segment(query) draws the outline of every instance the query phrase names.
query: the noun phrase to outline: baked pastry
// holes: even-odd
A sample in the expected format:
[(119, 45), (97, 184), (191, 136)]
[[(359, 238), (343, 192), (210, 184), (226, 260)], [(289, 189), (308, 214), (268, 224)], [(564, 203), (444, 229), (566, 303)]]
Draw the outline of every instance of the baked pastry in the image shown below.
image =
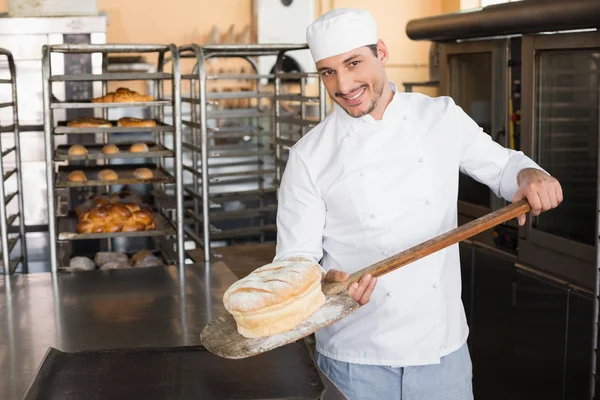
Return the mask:
[(72, 182), (86, 182), (87, 180), (86, 175), (82, 172), (84, 171), (77, 170), (73, 170), (75, 171), (70, 172), (68, 176), (68, 180)]
[(98, 176), (99, 180), (104, 181), (112, 181), (117, 180), (119, 179), (118, 174), (114, 171), (110, 169), (104, 169), (100, 171), (99, 170)]
[(98, 127), (98, 128), (103, 127), (112, 127), (112, 123), (110, 121), (103, 119), (91, 117), (82, 117), (68, 122), (67, 125), (69, 127), (78, 127), (82, 128), (89, 127), (93, 128)]
[(126, 88), (118, 88), (115, 92), (111, 92), (103, 96), (95, 98), (91, 101), (94, 103), (99, 103), (138, 102), (149, 102), (154, 100), (153, 96), (139, 94), (138, 92), (130, 90)]
[(151, 119), (142, 119), (130, 117), (121, 117), (117, 122), (117, 126), (122, 127), (156, 127), (156, 121)]
[(281, 260), (262, 266), (229, 287), (224, 293), (223, 302), (226, 309), (235, 319), (238, 331), (243, 337), (254, 338), (278, 334), (292, 329), (320, 308), (325, 302), (325, 296), (321, 289), (321, 281), (322, 277), (320, 265), (311, 261), (299, 261)]
[(134, 143), (130, 148), (130, 152), (138, 153), (143, 152), (148, 152), (149, 150), (149, 149), (146, 143)]
[(88, 153), (86, 148), (85, 147), (85, 146), (78, 144), (73, 144), (69, 149), (68, 154), (71, 155), (87, 155)]
[(119, 151), (118, 147), (114, 144), (108, 144), (104, 146), (103, 145), (102, 152), (105, 154), (114, 154), (119, 153)]
[(151, 211), (141, 209), (137, 204), (113, 204), (109, 204), (87, 210), (80, 213), (77, 228), (77, 233), (104, 233), (123, 232), (146, 231), (152, 230), (156, 228), (154, 217)]
[(153, 177), (153, 173), (150, 169), (146, 168), (139, 168), (134, 170), (133, 175), (138, 179), (150, 179)]

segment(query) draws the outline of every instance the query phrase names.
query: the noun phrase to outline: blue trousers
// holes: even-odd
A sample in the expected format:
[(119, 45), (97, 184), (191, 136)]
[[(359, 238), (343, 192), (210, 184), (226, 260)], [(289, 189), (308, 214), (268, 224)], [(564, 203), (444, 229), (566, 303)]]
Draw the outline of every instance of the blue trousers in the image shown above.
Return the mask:
[(440, 364), (398, 368), (383, 366), (352, 364), (331, 359), (316, 352), (316, 361), (321, 370), (349, 400), (386, 400), (390, 399), (405, 400), (473, 400), (472, 381), (472, 367), (470, 354), (466, 343), (458, 350), (442, 358)]

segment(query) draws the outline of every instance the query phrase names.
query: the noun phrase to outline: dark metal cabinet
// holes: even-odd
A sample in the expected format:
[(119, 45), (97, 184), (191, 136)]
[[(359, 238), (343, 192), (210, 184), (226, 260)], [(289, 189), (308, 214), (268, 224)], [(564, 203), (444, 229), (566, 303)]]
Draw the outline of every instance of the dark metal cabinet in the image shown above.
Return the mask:
[(565, 362), (567, 331), (568, 290), (559, 283), (540, 278), (517, 268), (515, 279), (515, 285), (514, 356), (512, 384), (513, 400), (562, 400), (565, 387)]
[(512, 346), (512, 327), (513, 323), (512, 288), (514, 272), (514, 259), (499, 252), (476, 246), (474, 251), (473, 296), (473, 312), (472, 316), (470, 346), (474, 372), (473, 384), (475, 398), (495, 400), (508, 399), (511, 391), (510, 385), (497, 383), (510, 381), (510, 375), (513, 365)]
[(593, 340), (593, 295), (588, 293), (578, 292), (571, 290), (568, 297), (569, 305), (566, 360), (565, 391), (565, 400), (585, 400), (590, 399), (590, 391), (592, 379), (591, 374)]

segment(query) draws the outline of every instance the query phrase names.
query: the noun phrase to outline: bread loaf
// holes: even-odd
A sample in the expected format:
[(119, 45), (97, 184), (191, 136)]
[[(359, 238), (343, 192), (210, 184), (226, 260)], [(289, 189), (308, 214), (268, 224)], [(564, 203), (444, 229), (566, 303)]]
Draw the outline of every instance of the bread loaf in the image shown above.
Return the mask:
[(88, 153), (86, 148), (85, 147), (85, 146), (78, 144), (73, 144), (69, 149), (68, 154), (71, 155), (87, 155)]
[(74, 182), (85, 182), (88, 180), (83, 172), (84, 171), (76, 170), (71, 172), (70, 172), (68, 176), (68, 180)]
[(130, 148), (130, 152), (138, 153), (143, 152), (148, 152), (148, 147), (146, 143), (134, 143)]
[(278, 334), (292, 329), (320, 308), (325, 302), (325, 296), (321, 289), (321, 280), (322, 276), (320, 266), (312, 261), (297, 261), (283, 260), (262, 266), (229, 287), (224, 294), (223, 301), (225, 308), (235, 319), (238, 331), (243, 337), (254, 338)]
[(155, 127), (156, 125), (156, 121), (151, 119), (142, 119), (130, 117), (122, 117), (124, 118), (120, 118), (117, 122), (118, 127)]
[(92, 208), (86, 211), (80, 210), (79, 222), (77, 228), (77, 233), (106, 233), (123, 232), (146, 231), (154, 230), (156, 227), (154, 217), (151, 211), (143, 210), (136, 204), (122, 204), (109, 204), (95, 208)]
[(74, 257), (70, 259), (69, 269), (73, 271), (85, 271), (94, 270), (95, 266), (94, 262), (90, 259), (86, 257)]
[(119, 153), (119, 151), (118, 147), (114, 144), (108, 144), (104, 146), (103, 145), (102, 152), (105, 154), (115, 154)]
[(138, 179), (149, 179), (153, 178), (153, 173), (150, 169), (146, 168), (139, 168), (135, 170), (134, 171), (133, 175)]
[(136, 92), (137, 91), (132, 91), (126, 88), (118, 88), (115, 92), (111, 92), (103, 96), (95, 98), (91, 101), (94, 103), (131, 102), (149, 102), (154, 100), (153, 96), (147, 95), (142, 95)]
[(98, 127), (113, 127), (110, 121), (98, 118), (90, 117), (83, 117), (68, 122), (67, 125), (69, 127), (75, 127), (84, 128), (89, 127), (93, 128)]
[(104, 181), (112, 181), (117, 180), (119, 179), (118, 174), (114, 171), (110, 169), (104, 169), (100, 171), (99, 170), (98, 176), (99, 180)]
[(118, 252), (99, 252), (95, 254), (94, 261), (96, 266), (100, 267), (110, 262), (123, 263), (128, 263), (128, 257), (126, 254)]

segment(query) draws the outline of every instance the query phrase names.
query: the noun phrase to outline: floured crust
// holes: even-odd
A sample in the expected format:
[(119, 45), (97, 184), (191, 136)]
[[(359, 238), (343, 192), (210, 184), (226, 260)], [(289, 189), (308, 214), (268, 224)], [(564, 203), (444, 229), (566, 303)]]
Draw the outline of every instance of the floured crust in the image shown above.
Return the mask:
[(284, 332), (293, 328), (319, 309), (325, 302), (325, 297), (321, 288), (321, 270), (319, 265), (310, 261), (293, 261), (287, 260), (272, 263), (259, 268), (227, 289), (223, 299), (225, 307), (232, 315), (236, 321), (239, 333), (245, 337), (252, 338), (272, 335)]

